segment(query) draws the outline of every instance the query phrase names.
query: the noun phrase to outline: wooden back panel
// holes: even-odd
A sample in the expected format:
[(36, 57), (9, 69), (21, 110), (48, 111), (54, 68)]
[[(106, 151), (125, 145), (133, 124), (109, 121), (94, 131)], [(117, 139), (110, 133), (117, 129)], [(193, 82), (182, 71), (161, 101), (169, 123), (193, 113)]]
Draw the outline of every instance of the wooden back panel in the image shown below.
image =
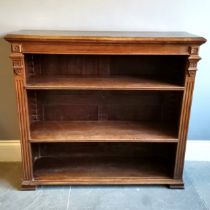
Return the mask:
[(108, 77), (113, 75), (130, 76), (142, 76), (152, 78), (157, 78), (161, 80), (168, 79), (172, 83), (174, 82), (178, 84), (183, 85), (184, 79), (184, 74), (183, 69), (185, 68), (187, 56), (160, 56), (130, 55), (73, 55), (60, 55), (26, 54), (25, 56), (27, 77), (27, 81), (30, 81), (30, 78), (43, 77)]
[(46, 143), (34, 144), (33, 151), (34, 157), (41, 157), (45, 156), (52, 157), (54, 156), (59, 157), (67, 157), (74, 156), (78, 157), (85, 156), (83, 157), (93, 156), (97, 157), (98, 156), (119, 156), (124, 157), (122, 156), (129, 157), (127, 156), (134, 157), (164, 157), (168, 160), (174, 160), (176, 149), (176, 143), (148, 143), (117, 143), (119, 142), (111, 143), (105, 143), (50, 143)]
[(163, 91), (163, 92), (152, 91), (148, 92), (144, 91), (139, 92), (137, 91), (71, 91), (65, 90), (61, 91), (51, 90), (45, 90), (39, 91), (33, 90), (35, 91), (28, 91), (29, 103), (29, 109), (31, 122), (42, 120), (45, 121), (56, 121), (61, 120), (65, 121), (72, 120), (127, 120), (158, 121), (169, 121), (177, 126), (179, 120), (182, 96), (182, 92)]

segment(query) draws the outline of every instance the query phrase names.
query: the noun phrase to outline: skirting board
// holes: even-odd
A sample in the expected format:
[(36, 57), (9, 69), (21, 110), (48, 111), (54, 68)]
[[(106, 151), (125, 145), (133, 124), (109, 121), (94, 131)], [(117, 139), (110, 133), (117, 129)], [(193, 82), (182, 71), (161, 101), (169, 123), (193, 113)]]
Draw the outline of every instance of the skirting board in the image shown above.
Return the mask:
[(20, 141), (18, 140), (0, 140), (0, 162), (17, 162), (21, 161), (20, 143)]
[[(203, 140), (196, 141), (188, 140), (187, 144), (186, 155), (185, 159), (187, 160), (196, 161), (210, 161), (210, 141), (201, 141)], [(21, 161), (20, 142), (19, 140), (0, 140), (0, 162), (16, 162)]]

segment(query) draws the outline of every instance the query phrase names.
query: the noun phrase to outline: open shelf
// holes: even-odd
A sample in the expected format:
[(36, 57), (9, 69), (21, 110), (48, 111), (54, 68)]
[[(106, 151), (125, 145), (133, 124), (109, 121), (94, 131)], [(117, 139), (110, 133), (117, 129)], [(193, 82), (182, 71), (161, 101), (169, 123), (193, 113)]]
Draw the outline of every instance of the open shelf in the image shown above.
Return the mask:
[(178, 85), (175, 83), (168, 81), (162, 81), (157, 79), (147, 78), (141, 78), (129, 76), (114, 76), (110, 77), (106, 77), (102, 78), (94, 77), (88, 77), (84, 78), (80, 77), (41, 77), (32, 79), (27, 83), (26, 88), (29, 89), (58, 89), (81, 90), (184, 90), (184, 86)]
[(110, 179), (109, 181), (123, 181), (132, 182), (133, 178), (133, 182), (148, 177), (156, 179), (168, 179), (172, 178), (172, 175), (169, 164), (168, 162), (160, 159), (159, 160), (150, 158), (150, 159), (141, 158), (137, 159), (133, 157), (110, 157), (78, 157), (68, 158), (44, 157), (36, 160), (34, 167), (34, 176), (35, 180), (47, 180), (63, 182), (67, 181), (87, 183), (92, 180), (99, 182), (106, 183)]
[(87, 91), (69, 90), (27, 90), (29, 106), (30, 132), (30, 141), (33, 142), (105, 142), (113, 142), (117, 141), (126, 142), (178, 142), (178, 129), (179, 115), (181, 107), (181, 100), (183, 93), (182, 91), (123, 91), (91, 90)]
[(34, 161), (34, 179), (37, 181), (44, 182), (45, 180), (52, 181), (56, 181), (60, 183), (64, 182), (77, 183), (81, 182), (83, 184), (92, 182), (100, 184), (113, 183), (120, 183), (135, 184), (144, 179), (152, 178), (154, 182), (160, 182), (161, 179), (172, 179), (173, 175), (173, 170), (174, 156), (176, 149), (176, 144), (138, 143), (121, 143), (87, 143), (86, 144), (80, 143), (62, 143), (50, 144), (48, 143), (32, 144)]
[(32, 124), (31, 127), (30, 141), (33, 142), (114, 142), (116, 141), (127, 142), (131, 141), (136, 142), (177, 142), (178, 138), (177, 133), (173, 126), (170, 126), (166, 124), (145, 122), (131, 121), (76, 121), (62, 122), (64, 121), (51, 122), (37, 122)]
[(186, 56), (175, 56), (177, 55), (170, 56), (158, 55), (154, 56), (150, 55), (90, 55), (68, 55), (26, 54), (25, 56), (26, 70), (26, 89), (61, 89), (84, 90), (184, 90), (184, 74), (182, 70), (186, 64)]

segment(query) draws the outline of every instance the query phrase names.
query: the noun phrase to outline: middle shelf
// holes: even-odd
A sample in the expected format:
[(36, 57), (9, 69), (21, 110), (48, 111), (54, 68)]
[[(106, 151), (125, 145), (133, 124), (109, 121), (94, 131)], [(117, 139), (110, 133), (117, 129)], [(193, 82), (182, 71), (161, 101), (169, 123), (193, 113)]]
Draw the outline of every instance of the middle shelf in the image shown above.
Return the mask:
[(27, 90), (30, 128), (30, 141), (35, 142), (113, 142), (117, 141), (128, 142), (178, 142), (178, 136), (179, 114), (181, 110), (181, 106), (183, 91), (107, 91), (93, 90), (89, 91), (67, 90)]
[(158, 123), (147, 122), (129, 121), (71, 121), (67, 122), (63, 121), (47, 121), (43, 122), (37, 122), (32, 124), (31, 127), (30, 141), (33, 142), (120, 142), (118, 141), (125, 142), (177, 142), (178, 140), (176, 129), (172, 126), (158, 122)]
[(149, 78), (141, 77), (143, 78), (128, 76), (112, 76), (110, 77), (38, 77), (31, 79), (26, 85), (26, 89), (58, 89), (81, 90), (176, 90), (180, 91), (184, 90), (184, 86), (176, 84), (172, 81), (162, 80), (155, 78)]

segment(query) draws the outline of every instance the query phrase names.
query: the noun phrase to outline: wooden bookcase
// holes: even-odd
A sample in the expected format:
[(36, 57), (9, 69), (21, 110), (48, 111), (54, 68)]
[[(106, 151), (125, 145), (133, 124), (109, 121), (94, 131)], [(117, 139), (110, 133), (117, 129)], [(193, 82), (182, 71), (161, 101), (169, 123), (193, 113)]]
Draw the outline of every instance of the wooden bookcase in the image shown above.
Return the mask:
[(184, 188), (182, 179), (186, 141), (192, 96), (197, 63), (200, 59), (198, 54), (199, 46), (205, 42), (204, 38), (181, 32), (86, 32), (64, 31), (21, 31), (9, 34), (4, 38), (11, 43), (11, 56), (14, 72), (17, 98), (17, 102), (21, 139), (23, 175), (22, 185), (23, 189), (35, 189), (36, 185), (89, 184), (166, 184), (173, 188)]

